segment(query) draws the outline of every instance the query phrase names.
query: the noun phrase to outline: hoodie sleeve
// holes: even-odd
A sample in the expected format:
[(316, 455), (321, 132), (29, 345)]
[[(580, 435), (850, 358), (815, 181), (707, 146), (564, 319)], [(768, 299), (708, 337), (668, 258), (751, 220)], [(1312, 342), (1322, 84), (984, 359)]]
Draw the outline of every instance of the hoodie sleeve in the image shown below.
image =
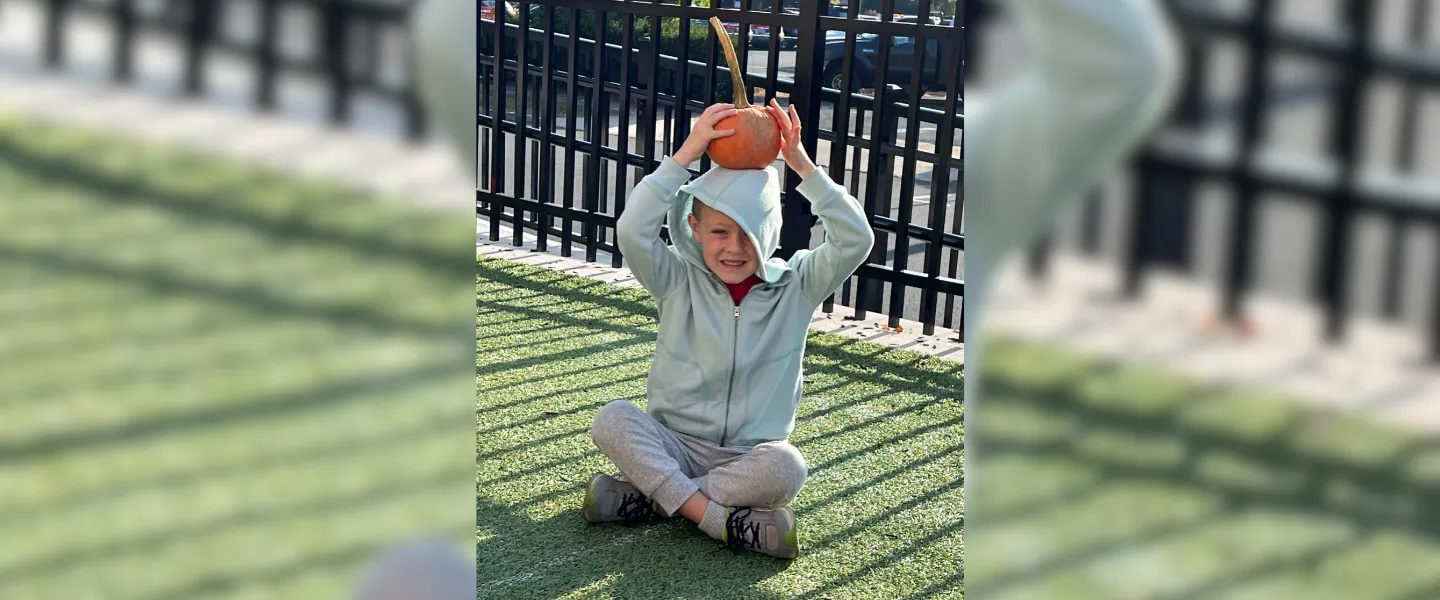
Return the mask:
[(629, 198), (624, 211), (617, 221), (617, 242), (623, 257), (637, 281), (656, 298), (663, 298), (685, 275), (685, 266), (681, 258), (669, 249), (659, 236), (662, 224), (676, 197), (679, 188), (689, 180), (690, 172), (667, 156), (655, 171), (641, 180)]
[(827, 298), (866, 261), (874, 243), (874, 234), (860, 202), (848, 193), (844, 187), (834, 182), (822, 168), (816, 168), (802, 180), (796, 190), (811, 202), (811, 210), (821, 221), (826, 232), (826, 239), (817, 249), (798, 251), (790, 261), (791, 268), (796, 272), (805, 295), (812, 307), (819, 306)]

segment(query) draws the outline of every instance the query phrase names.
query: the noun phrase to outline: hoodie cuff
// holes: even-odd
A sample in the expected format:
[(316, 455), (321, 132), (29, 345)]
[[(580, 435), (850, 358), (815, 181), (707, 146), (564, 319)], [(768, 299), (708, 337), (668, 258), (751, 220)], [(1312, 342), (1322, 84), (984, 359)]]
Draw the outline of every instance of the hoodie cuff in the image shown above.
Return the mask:
[(797, 187), (797, 191), (812, 203), (819, 203), (837, 194), (842, 195), (847, 193), (844, 187), (834, 182), (823, 168), (817, 167), (806, 176)]
[(662, 197), (668, 199), (678, 193), (680, 187), (689, 181), (691, 175), (687, 168), (667, 156), (660, 163), (657, 169), (643, 180), (657, 187), (662, 193)]

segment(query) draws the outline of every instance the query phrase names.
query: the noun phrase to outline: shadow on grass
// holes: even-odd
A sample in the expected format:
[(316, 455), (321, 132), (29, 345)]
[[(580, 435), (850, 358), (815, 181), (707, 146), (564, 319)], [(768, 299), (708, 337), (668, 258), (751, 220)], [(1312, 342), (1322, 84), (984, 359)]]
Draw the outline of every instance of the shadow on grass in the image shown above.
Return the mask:
[[(1125, 374), (1113, 363), (1066, 358), (1085, 365), (1060, 374), (1030, 372), (1013, 365), (1041, 364), (1054, 358), (1034, 348), (997, 344), (994, 356), (1015, 352), (1005, 368), (997, 360), (986, 373), (987, 428), (974, 432), (987, 460), (1018, 464), (1073, 464), (1095, 474), (1090, 482), (1017, 504), (984, 508), (981, 519), (988, 529), (1032, 528), (1090, 496), (1122, 489), (1165, 490), (1163, 498), (1204, 500), (1205, 509), (1100, 541), (1066, 545), (1067, 550), (974, 581), (969, 588), (980, 595), (1014, 593), (1057, 575), (1157, 544), (1202, 547), (1244, 515), (1260, 528), (1269, 519), (1275, 529), (1248, 529), (1245, 538), (1230, 542), (1238, 546), (1269, 543), (1266, 536), (1283, 535), (1292, 520), (1303, 519), (1318, 530), (1349, 532), (1324, 541), (1298, 541), (1287, 551), (1273, 556), (1234, 551), (1209, 567), (1210, 576), (1158, 596), (1174, 600), (1222, 596), (1273, 580), (1318, 582), (1331, 563), (1361, 552), (1366, 543), (1390, 532), (1404, 532), (1429, 553), (1414, 564), (1418, 571), (1440, 559), (1440, 483), (1433, 468), (1425, 476), (1414, 471), (1422, 454), (1440, 452), (1440, 442), (1344, 416), (1322, 413), (1287, 399), (1239, 396), (1236, 392), (1192, 385), (1139, 398), (1146, 389), (1115, 383)], [(1102, 441), (1165, 445), (1176, 453), (1105, 451)], [(1015, 432), (1047, 430), (1043, 424), (1058, 422), (1070, 433), (1019, 436)], [(1256, 420), (1269, 426), (1259, 433), (1249, 426)], [(1358, 585), (1367, 578), (1386, 579), (1376, 573), (1352, 581)], [(1371, 586), (1376, 598), (1393, 596)], [(1396, 598), (1410, 597), (1418, 591), (1403, 590)], [(1387, 566), (1404, 572), (1405, 567), (1386, 560)], [(1268, 407), (1269, 413), (1253, 413), (1258, 407)]]

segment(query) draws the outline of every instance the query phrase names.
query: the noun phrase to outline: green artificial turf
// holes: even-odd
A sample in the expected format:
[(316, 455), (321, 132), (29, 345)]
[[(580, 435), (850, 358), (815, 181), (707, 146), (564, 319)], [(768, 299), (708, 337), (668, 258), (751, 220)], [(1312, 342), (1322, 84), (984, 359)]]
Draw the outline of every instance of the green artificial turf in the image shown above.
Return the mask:
[(811, 476), (794, 505), (800, 524), (801, 558), (791, 562), (760, 555), (733, 555), (683, 520), (650, 528), (587, 524), (578, 516), (585, 483), (594, 471), (615, 471), (587, 436), (596, 411), (607, 402), (625, 399), (644, 407), (645, 381), (655, 342), (654, 304), (647, 294), (541, 268), (482, 258), (477, 260), (477, 581), (479, 598), (828, 598), (841, 599), (962, 598), (963, 473), (962, 378), (959, 363), (834, 336), (811, 333), (805, 364), (807, 382), (792, 442), (806, 455)]
[(980, 482), (968, 494), (972, 528), (967, 536), (969, 592), (985, 599), (1036, 598), (1073, 599), (1110, 598), (1317, 600), (1416, 600), (1440, 597), (1440, 445), (1432, 438), (1371, 422), (1358, 415), (1321, 412), (1292, 399), (1189, 382), (1153, 368), (1104, 362), (1066, 351), (996, 339), (990, 347), (977, 423), (969, 432)]
[(345, 598), (362, 567), (383, 544), (420, 533), (448, 536), (468, 552), (471, 517), (469, 298), (473, 262), (465, 249), (472, 231), (465, 216), (426, 214), (334, 184), (304, 180), (146, 144), (0, 115), (0, 599)]

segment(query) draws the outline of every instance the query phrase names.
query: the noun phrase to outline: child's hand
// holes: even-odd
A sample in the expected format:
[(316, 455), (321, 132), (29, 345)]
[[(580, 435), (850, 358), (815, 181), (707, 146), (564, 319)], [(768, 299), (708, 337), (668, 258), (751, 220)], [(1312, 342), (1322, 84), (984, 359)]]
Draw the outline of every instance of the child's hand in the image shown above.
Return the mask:
[(735, 105), (727, 103), (717, 103), (706, 108), (692, 128), (690, 133), (680, 149), (671, 156), (679, 164), (687, 166), (699, 159), (706, 151), (710, 142), (716, 139), (727, 137), (735, 133), (734, 129), (717, 130), (713, 127), (721, 120), (737, 113)]
[(812, 172), (816, 167), (803, 146), (800, 121), (793, 105), (788, 106), (788, 111), (781, 108), (776, 100), (771, 99), (770, 104), (766, 106), (766, 110), (776, 122), (781, 134), (781, 154), (786, 164), (799, 175), (802, 179)]

